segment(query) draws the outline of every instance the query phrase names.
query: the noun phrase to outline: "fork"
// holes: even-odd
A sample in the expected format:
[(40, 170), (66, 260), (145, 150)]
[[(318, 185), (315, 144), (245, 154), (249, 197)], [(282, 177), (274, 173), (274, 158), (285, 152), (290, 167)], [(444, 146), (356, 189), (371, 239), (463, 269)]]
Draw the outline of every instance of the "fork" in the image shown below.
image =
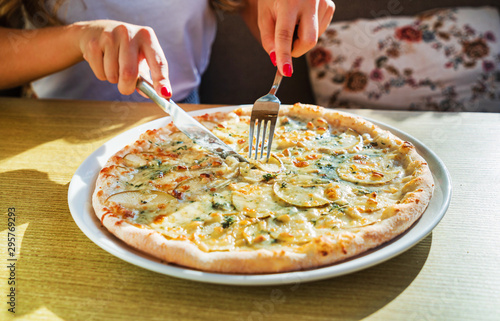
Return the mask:
[[(255, 125), (257, 122), (257, 128), (254, 160), (262, 159), (264, 153), (266, 138), (266, 131), (269, 126), (269, 135), (267, 139), (267, 144), (266, 161), (269, 160), (274, 133), (281, 102), (275, 95), (278, 89), (282, 79), (282, 74), (277, 70), (272, 87), (268, 94), (265, 95), (256, 100), (253, 106), (251, 115), (249, 133), (249, 158), (252, 159), (253, 142)], [(260, 157), (258, 157), (260, 137), (262, 137), (260, 149)], [(262, 127), (262, 136), (260, 135)]]

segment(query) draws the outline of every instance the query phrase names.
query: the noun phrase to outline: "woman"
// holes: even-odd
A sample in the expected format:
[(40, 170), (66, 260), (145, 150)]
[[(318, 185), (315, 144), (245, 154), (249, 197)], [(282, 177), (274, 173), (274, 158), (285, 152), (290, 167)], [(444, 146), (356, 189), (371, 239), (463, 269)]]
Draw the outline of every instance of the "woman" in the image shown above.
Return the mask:
[[(0, 27), (0, 88), (8, 88), (32, 82), (36, 94), (43, 98), (66, 98), (79, 99), (122, 100), (124, 95), (132, 95), (126, 99), (137, 101), (143, 99), (135, 92), (135, 82), (139, 74), (147, 75), (149, 70), (156, 91), (165, 98), (171, 97), (180, 102), (197, 102), (197, 89), (202, 75), (208, 64), (211, 45), (215, 36), (216, 22), (214, 9), (240, 12), (252, 32), (260, 39), (265, 50), (283, 75), (290, 77), (293, 72), (291, 58), (302, 55), (314, 46), (319, 35), (326, 29), (333, 15), (335, 5), (329, 0), (203, 0), (154, 0), (125, 2), (118, 0), (53, 0), (49, 1), (3, 0), (0, 4), (1, 24), (10, 28)], [(294, 29), (298, 24), (297, 37), (292, 46)], [(22, 16), (26, 19), (24, 27), (17, 24)]]

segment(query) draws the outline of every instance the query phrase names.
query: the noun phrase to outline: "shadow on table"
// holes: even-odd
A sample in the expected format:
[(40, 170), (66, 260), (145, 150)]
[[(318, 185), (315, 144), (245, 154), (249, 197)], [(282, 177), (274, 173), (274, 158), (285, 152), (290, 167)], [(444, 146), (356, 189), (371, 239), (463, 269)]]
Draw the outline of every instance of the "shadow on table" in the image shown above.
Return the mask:
[(186, 319), (209, 320), (217, 319), (240, 320), (293, 320), (297, 319), (358, 320), (375, 313), (403, 293), (417, 276), (424, 265), (430, 251), (432, 240), (431, 235), (403, 254), (377, 266), (349, 275), (320, 281), (277, 286), (241, 287), (207, 284), (179, 279), (148, 271), (125, 262), (100, 249), (83, 234), (73, 221), (67, 205), (67, 185), (58, 184), (50, 180), (47, 174), (31, 170), (19, 170), (0, 174), (0, 181), (16, 181), (10, 188), (19, 190), (19, 198), (6, 201), (16, 207), (20, 224), (29, 223), (21, 244), (21, 254), (18, 264), (18, 310), (16, 316), (46, 314), (66, 320), (143, 320)]
[[(236, 305), (229, 310), (243, 320), (292, 320), (301, 318), (315, 320), (357, 320), (365, 318), (382, 308), (404, 292), (417, 276), (424, 265), (430, 251), (432, 240), (431, 234), (416, 246), (397, 257), (371, 268), (345, 276), (308, 283), (300, 283), (283, 286), (278, 286), (247, 288), (227, 288), (205, 284), (206, 292), (227, 292), (227, 296), (235, 298)], [(221, 304), (214, 300), (206, 306), (219, 312)]]

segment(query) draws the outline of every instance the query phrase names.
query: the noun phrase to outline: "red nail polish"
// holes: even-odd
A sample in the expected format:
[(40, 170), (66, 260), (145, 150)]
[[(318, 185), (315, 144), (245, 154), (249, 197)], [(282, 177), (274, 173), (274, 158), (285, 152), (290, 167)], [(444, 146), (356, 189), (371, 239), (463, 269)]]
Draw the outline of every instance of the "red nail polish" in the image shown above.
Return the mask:
[(270, 54), (270, 58), (273, 65), (276, 66), (277, 64), (276, 59), (276, 55), (275, 51), (271, 51)]
[(292, 75), (292, 68), (291, 64), (287, 63), (283, 65), (283, 70), (284, 76), (289, 77), (293, 76)]
[(165, 97), (169, 97), (169, 99), (172, 95), (170, 91), (169, 91), (167, 87), (161, 87), (161, 95)]

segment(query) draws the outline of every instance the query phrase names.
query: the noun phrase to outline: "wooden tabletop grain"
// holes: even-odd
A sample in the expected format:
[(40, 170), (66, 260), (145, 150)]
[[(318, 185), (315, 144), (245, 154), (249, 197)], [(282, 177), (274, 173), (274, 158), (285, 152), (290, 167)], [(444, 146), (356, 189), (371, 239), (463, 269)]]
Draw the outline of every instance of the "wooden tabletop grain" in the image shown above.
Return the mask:
[[(102, 250), (83, 234), (72, 219), (67, 202), (68, 185), (76, 169), (89, 155), (106, 141), (130, 128), (163, 116), (162, 111), (152, 104), (135, 103), (37, 100), (0, 98), (0, 229), (2, 233), (0, 240), (0, 320), (289, 320), (500, 320), (500, 114), (412, 112), (361, 110), (350, 111), (393, 126), (417, 138), (436, 153), (446, 165), (452, 177), (453, 193), (451, 204), (444, 218), (428, 237), (406, 252), (386, 262), (352, 274), (320, 281), (290, 285), (243, 287), (210, 284), (180, 279), (152, 272), (128, 263)], [(184, 105), (186, 111), (215, 106)], [(9, 243), (9, 230), (15, 226), (15, 242)]]

